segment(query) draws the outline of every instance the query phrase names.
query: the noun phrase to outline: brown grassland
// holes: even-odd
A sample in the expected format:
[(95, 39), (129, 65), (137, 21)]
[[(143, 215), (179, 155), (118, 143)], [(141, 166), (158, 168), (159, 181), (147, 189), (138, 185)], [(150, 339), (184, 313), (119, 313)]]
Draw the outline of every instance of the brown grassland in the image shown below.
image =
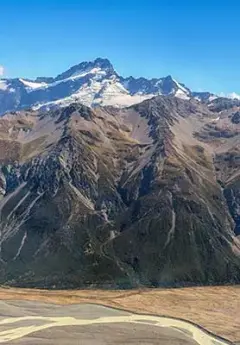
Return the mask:
[(240, 344), (240, 286), (223, 287), (203, 287), (168, 289), (152, 289), (130, 290), (66, 290), (48, 290), (28, 289), (6, 288), (0, 288), (0, 300), (33, 300), (50, 303), (62, 304), (87, 303), (94, 303), (126, 310), (151, 314), (155, 314), (184, 319), (195, 323), (215, 334), (229, 340)]

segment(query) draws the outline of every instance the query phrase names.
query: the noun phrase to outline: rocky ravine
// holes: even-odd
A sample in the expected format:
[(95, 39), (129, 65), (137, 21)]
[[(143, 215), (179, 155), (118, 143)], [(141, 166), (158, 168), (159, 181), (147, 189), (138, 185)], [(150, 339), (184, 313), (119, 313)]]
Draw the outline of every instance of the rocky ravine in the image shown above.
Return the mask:
[(73, 104), (68, 107), (44, 113), (29, 111), (8, 114), (0, 119), (1, 204), (0, 245), (0, 284), (35, 287), (64, 288), (90, 286), (106, 287), (163, 286), (190, 284), (208, 284), (240, 282), (240, 245), (236, 235), (239, 234), (240, 198), (240, 177), (239, 172), (240, 158), (240, 126), (237, 120), (238, 107), (234, 105), (219, 111), (219, 104), (212, 111), (206, 106), (194, 100), (182, 100), (175, 97), (159, 97), (125, 109), (103, 108), (90, 109), (80, 104)]

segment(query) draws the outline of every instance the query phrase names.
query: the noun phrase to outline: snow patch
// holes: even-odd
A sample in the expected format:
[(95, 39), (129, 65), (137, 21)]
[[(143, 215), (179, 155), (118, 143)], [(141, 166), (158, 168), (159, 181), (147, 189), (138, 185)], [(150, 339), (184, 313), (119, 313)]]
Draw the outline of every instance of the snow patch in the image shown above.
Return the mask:
[(20, 78), (19, 80), (28, 88), (32, 90), (34, 90), (44, 87), (45, 87), (49, 84), (43, 83), (39, 83), (25, 80)]
[(219, 95), (219, 97), (222, 97), (227, 98), (240, 100), (240, 95), (234, 92), (226, 94), (226, 93), (221, 92)]
[(7, 90), (8, 86), (7, 82), (4, 80), (0, 80), (0, 90), (5, 91)]
[(178, 84), (178, 80), (177, 82), (174, 78), (173, 80), (174, 82), (178, 88), (180, 90), (185, 94), (189, 94), (189, 91), (185, 88), (179, 83)]
[(178, 89), (175, 94), (176, 97), (179, 98), (187, 100), (191, 99), (190, 98), (188, 95), (188, 94), (185, 93), (182, 89)]
[(106, 71), (105, 71), (98, 67), (88, 70), (78, 71), (74, 73), (71, 77), (64, 79), (61, 81), (65, 80), (70, 79), (74, 80), (75, 79), (81, 78), (89, 74), (93, 74), (97, 75), (98, 74), (102, 75), (106, 75)]
[(217, 96), (210, 96), (208, 100), (210, 101), (208, 102), (211, 102), (218, 98)]
[(74, 73), (73, 75), (67, 78), (59, 80), (49, 84), (47, 84), (43, 87), (53, 87), (59, 84), (64, 83), (70, 81), (72, 81), (86, 77), (88, 74), (89, 76), (93, 75), (92, 78), (94, 80), (99, 80), (103, 79), (106, 75), (106, 71), (102, 70), (100, 69), (102, 68), (93, 68), (93, 69), (86, 71), (82, 71)]
[(240, 100), (240, 95), (234, 92), (232, 93), (231, 93), (227, 96), (232, 99), (236, 99)]

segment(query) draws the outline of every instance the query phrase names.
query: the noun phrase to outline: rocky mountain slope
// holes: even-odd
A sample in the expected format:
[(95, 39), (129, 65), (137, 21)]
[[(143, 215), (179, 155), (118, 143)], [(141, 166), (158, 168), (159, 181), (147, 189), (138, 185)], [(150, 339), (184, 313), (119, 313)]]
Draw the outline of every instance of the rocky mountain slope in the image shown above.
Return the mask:
[(0, 79), (0, 115), (10, 111), (33, 107), (35, 109), (45, 109), (55, 108), (61, 106), (66, 106), (74, 102), (80, 102), (85, 105), (93, 107), (98, 105), (110, 105), (120, 107), (128, 106), (159, 95), (174, 95), (179, 98), (186, 99), (193, 97), (201, 101), (208, 102), (217, 97), (212, 94), (207, 92), (192, 92), (186, 87), (169, 76), (162, 78), (155, 78), (151, 79), (130, 77), (124, 78), (118, 75), (109, 60), (99, 58), (92, 62), (83, 62), (70, 68), (70, 69), (54, 78), (38, 78), (35, 80), (30, 80), (18, 78), (14, 79)]
[(240, 281), (240, 244), (237, 238), (240, 225), (240, 142), (239, 105), (225, 106), (219, 101), (213, 102), (211, 108), (194, 99), (184, 100), (172, 96), (166, 97), (160, 96), (123, 109), (108, 107), (91, 109), (76, 102), (67, 107), (44, 112), (32, 110), (7, 114), (0, 119), (0, 156), (1, 172), (0, 183), (2, 198), (0, 206), (1, 214), (0, 233), (0, 283), (10, 285), (58, 288), (92, 286), (104, 287), (165, 286), (189, 284), (205, 284), (232, 283)]

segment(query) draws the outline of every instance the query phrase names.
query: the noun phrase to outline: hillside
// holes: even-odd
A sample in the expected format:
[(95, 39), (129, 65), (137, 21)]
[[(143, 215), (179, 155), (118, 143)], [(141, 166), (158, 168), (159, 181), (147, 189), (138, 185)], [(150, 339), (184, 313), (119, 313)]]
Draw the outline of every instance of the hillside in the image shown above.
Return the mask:
[(91, 109), (78, 103), (73, 104), (68, 107), (44, 112), (30, 110), (6, 115), (0, 119), (1, 209), (0, 283), (17, 286), (64, 288), (89, 286), (110, 287), (161, 286), (232, 283), (240, 281), (240, 246), (236, 236), (239, 232), (239, 210), (240, 204), (239, 181), (239, 150), (240, 130), (236, 107), (218, 112), (195, 100), (183, 100), (176, 97), (159, 97), (122, 109), (108, 107)]

